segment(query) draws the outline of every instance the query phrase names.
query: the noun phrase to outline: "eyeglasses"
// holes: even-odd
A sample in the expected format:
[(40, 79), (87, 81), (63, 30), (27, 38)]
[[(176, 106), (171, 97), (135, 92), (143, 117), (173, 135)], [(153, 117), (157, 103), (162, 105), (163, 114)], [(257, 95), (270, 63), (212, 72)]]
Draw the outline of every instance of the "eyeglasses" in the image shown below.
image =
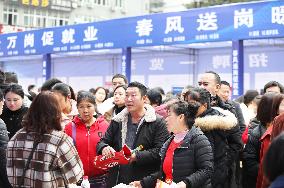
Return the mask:
[(198, 82), (198, 85), (200, 86), (204, 85), (202, 86), (208, 86), (209, 83), (207, 82)]

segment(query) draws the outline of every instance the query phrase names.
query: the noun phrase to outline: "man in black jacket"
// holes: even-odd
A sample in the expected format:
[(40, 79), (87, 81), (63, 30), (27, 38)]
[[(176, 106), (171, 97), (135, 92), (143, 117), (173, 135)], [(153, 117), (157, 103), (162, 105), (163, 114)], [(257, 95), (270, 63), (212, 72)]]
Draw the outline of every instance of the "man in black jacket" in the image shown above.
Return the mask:
[[(232, 129), (228, 131), (230, 140), (229, 145), (231, 151), (229, 156), (232, 163), (231, 164), (231, 168), (230, 172), (231, 176), (230, 178), (231, 184), (230, 188), (236, 188), (241, 186), (240, 179), (240, 173), (239, 154), (243, 147), (242, 148), (241, 136), (241, 132), (239, 122), (238, 122), (237, 126), (236, 126)], [(214, 107), (219, 107), (225, 110), (228, 110), (233, 113), (237, 118), (235, 109), (233, 105), (228, 104), (224, 103), (221, 99), (217, 94), (220, 88), (221, 82), (220, 76), (215, 72), (211, 71), (208, 71), (201, 75), (201, 76), (198, 82), (198, 85), (203, 88), (210, 92), (211, 96), (210, 100), (211, 102), (211, 106)]]
[(233, 101), (228, 98), (230, 98), (231, 88), (230, 84), (226, 81), (221, 81), (220, 90), (219, 88), (218, 94), (217, 94), (220, 98), (225, 104), (232, 105), (234, 107), (236, 114), (235, 114), (237, 118), (238, 122), (241, 132), (242, 134), (245, 131), (246, 127), (246, 126), (242, 111), (238, 102)]
[(134, 149), (140, 145), (143, 145), (143, 150), (134, 152), (131, 157), (129, 164), (117, 166), (110, 169), (108, 180), (108, 187), (111, 187), (119, 183), (123, 183), (128, 184), (133, 181), (139, 180), (148, 175), (159, 170), (160, 164), (160, 158), (159, 153), (162, 146), (168, 137), (169, 135), (165, 125), (165, 121), (161, 117), (156, 115), (153, 107), (145, 104), (146, 96), (146, 88), (143, 84), (136, 82), (132, 82), (127, 86), (125, 102), (126, 107), (123, 111), (116, 115), (112, 120), (105, 135), (97, 145), (97, 153), (102, 154), (108, 157), (113, 156), (115, 151), (120, 151), (125, 143), (129, 148)]

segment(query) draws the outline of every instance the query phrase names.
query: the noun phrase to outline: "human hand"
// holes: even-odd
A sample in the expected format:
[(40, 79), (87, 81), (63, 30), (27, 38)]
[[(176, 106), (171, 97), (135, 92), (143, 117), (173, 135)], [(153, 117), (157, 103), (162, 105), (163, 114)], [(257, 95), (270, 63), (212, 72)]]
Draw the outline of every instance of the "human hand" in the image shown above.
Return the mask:
[(103, 155), (109, 158), (109, 157), (113, 157), (114, 156), (116, 151), (111, 147), (109, 146), (105, 146), (107, 147), (104, 147), (102, 151), (102, 155)]
[(186, 184), (182, 181), (178, 183), (177, 182), (176, 188), (186, 188)]
[(134, 181), (129, 184), (129, 185), (136, 188), (142, 188), (140, 181)]
[(129, 163), (131, 163), (135, 161), (136, 161), (136, 155), (137, 154), (133, 153), (132, 152)]

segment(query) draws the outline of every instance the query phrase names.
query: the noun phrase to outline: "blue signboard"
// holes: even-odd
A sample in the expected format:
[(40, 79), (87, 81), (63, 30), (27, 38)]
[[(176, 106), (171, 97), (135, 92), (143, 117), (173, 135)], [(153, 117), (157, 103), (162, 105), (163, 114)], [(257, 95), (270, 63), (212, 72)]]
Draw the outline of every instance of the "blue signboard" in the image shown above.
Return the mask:
[(252, 39), (278, 37), (284, 37), (284, 0), (278, 1), (269, 1), (254, 3), (242, 4), (238, 4), (208, 8), (195, 9), (182, 12), (157, 14), (98, 22), (68, 26), (29, 31), (25, 32), (0, 35), (0, 57), (53, 53), (90, 50), (133, 47), (160, 45), (166, 45), (201, 42)]

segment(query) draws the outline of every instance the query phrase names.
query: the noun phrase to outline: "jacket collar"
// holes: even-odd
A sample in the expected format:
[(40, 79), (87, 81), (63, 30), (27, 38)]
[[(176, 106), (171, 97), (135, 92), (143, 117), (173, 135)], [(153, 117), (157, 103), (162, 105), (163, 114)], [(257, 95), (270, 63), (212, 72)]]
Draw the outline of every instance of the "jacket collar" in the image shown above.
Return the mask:
[[(190, 145), (189, 144), (194, 137), (198, 135), (197, 134), (199, 128), (195, 126), (192, 126), (192, 127), (188, 132), (184, 138), (181, 142), (181, 146), (180, 144), (179, 148), (186, 148)], [(174, 135), (171, 135), (169, 139), (166, 141), (161, 149), (159, 154), (163, 159), (165, 156), (165, 154), (171, 142), (174, 138)]]
[[(156, 118), (155, 110), (151, 105), (145, 104), (144, 107), (146, 110), (144, 117), (144, 118), (146, 122), (153, 122), (155, 121), (157, 117)], [(123, 121), (127, 120), (129, 112), (128, 112), (127, 108), (124, 108), (122, 111), (112, 118), (112, 120), (113, 120), (117, 122), (125, 122)]]
[[(127, 132), (127, 128), (128, 116), (129, 112), (128, 112), (127, 108), (124, 108), (121, 112), (113, 117), (112, 120), (118, 123), (121, 123), (121, 138), (122, 148), (125, 143), (126, 136)], [(146, 110), (145, 114), (143, 118), (143, 121), (148, 122), (152, 122), (156, 121), (157, 117), (156, 118), (155, 110), (151, 105), (145, 104), (144, 107)]]
[[(224, 110), (218, 107), (212, 107), (212, 108), (203, 113), (202, 116), (195, 119), (195, 125), (201, 129), (202, 131), (221, 130), (229, 130), (236, 126), (237, 124), (237, 119), (234, 114), (227, 110)], [(217, 111), (215, 114), (214, 111)]]

